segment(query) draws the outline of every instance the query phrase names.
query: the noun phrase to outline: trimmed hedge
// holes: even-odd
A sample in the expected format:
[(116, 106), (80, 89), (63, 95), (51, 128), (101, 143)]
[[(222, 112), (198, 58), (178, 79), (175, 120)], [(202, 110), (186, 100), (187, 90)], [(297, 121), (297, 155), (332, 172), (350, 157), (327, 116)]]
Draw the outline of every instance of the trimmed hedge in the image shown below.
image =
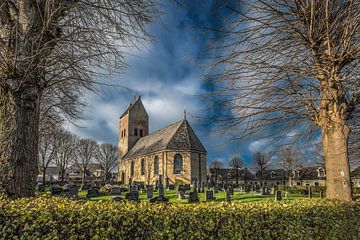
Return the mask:
[(105, 202), (78, 201), (61, 198), (32, 198), (27, 199), (11, 200), (0, 199), (0, 239), (157, 239), (281, 239), (360, 239), (360, 202), (347, 203), (323, 200), (297, 200), (277, 202), (242, 203), (211, 203), (189, 204), (158, 204), (103, 201)]

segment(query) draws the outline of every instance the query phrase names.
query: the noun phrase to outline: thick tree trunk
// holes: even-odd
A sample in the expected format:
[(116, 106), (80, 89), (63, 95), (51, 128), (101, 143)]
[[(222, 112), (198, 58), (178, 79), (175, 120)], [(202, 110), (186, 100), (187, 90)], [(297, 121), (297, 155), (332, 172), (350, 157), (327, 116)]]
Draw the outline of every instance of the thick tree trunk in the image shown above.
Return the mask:
[(328, 128), (322, 129), (322, 141), (325, 161), (326, 173), (326, 195), (328, 199), (335, 199), (347, 201), (352, 201), (350, 178), (350, 169), (348, 157), (348, 138), (350, 131), (349, 127), (345, 123), (341, 123), (337, 122), (332, 124)]
[[(4, 190), (8, 196), (12, 198), (33, 196), (35, 192), (36, 180), (38, 172), (38, 137), (39, 115), (39, 104), (40, 94), (36, 87), (31, 86), (25, 87), (24, 85), (23, 91), (19, 90), (19, 92), (13, 93), (4, 89), (1, 90), (0, 94), (1, 99), (0, 104), (1, 111), (0, 124), (1, 131), (0, 138), (0, 149), (7, 149), (0, 156), (0, 166), (1, 184), (0, 188)], [(9, 102), (6, 101), (11, 101), (11, 108), (9, 108)], [(10, 127), (11, 131), (7, 132)]]

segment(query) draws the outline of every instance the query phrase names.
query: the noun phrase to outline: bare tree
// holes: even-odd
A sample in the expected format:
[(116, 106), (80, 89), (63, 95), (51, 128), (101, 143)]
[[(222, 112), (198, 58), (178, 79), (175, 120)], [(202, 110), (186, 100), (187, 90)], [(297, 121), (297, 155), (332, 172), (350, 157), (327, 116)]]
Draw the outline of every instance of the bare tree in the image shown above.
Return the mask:
[[(326, 197), (332, 199), (351, 200), (351, 194), (348, 153), (348, 138), (350, 131), (350, 121), (360, 103), (360, 60), (360, 5), (359, 1), (335, 1), (331, 0), (315, 1), (288, 1), (284, 0), (274, 1), (257, 0), (253, 1), (239, 1), (239, 4), (225, 4), (225, 8), (233, 13), (225, 21), (224, 28), (218, 30), (222, 39), (216, 42), (212, 53), (215, 57), (214, 65), (217, 72), (210, 78), (215, 90), (211, 96), (214, 118), (222, 128), (233, 132), (237, 130), (244, 136), (269, 133), (266, 136), (275, 138), (295, 130), (302, 130), (304, 137), (312, 138), (312, 134), (321, 130), (326, 170), (327, 190)], [(271, 127), (271, 131), (262, 131)]]
[(42, 174), (42, 179), (44, 186), (46, 182), (46, 172), (51, 162), (53, 164), (58, 150), (59, 144), (60, 134), (60, 130), (53, 126), (54, 127), (52, 131), (45, 131), (41, 132), (39, 142), (39, 169)]
[(58, 139), (59, 137), (58, 147), (58, 151), (56, 151), (55, 159), (55, 163), (57, 167), (59, 170), (60, 180), (64, 182), (66, 175), (66, 173), (68, 169), (74, 161), (76, 156), (76, 150), (78, 145), (78, 141), (79, 141), (77, 136), (67, 131), (63, 131), (58, 133), (59, 134)]
[[(229, 163), (228, 164), (231, 169), (231, 171), (235, 174), (236, 180), (236, 185), (239, 186), (239, 179), (241, 174), (241, 170), (244, 169), (244, 165), (243, 161), (240, 157), (239, 155), (233, 155), (229, 161)], [(245, 172), (243, 173), (245, 174)], [(245, 177), (245, 175), (243, 176)]]
[(96, 160), (101, 166), (104, 169), (105, 173), (105, 181), (109, 180), (109, 178), (111, 174), (111, 170), (114, 169), (117, 164), (118, 158), (117, 148), (115, 145), (107, 143), (103, 143), (97, 148), (96, 155)]
[(156, 14), (155, 1), (151, 0), (139, 0), (135, 1), (121, 0), (86, 0), (82, 1), (58, 0), (39, 0), (35, 1), (21, 0), (2, 0), (0, 4), (0, 178), (0, 186), (10, 197), (32, 196), (34, 192), (36, 183), (38, 155), (38, 134), (41, 104), (47, 101), (49, 109), (70, 118), (77, 116), (79, 105), (85, 90), (95, 90), (96, 79), (113, 70), (122, 71), (126, 66), (124, 60), (125, 52), (132, 48), (139, 48), (150, 37), (146, 30), (146, 26)]
[(76, 152), (75, 163), (82, 173), (82, 188), (86, 182), (86, 176), (88, 172), (88, 166), (91, 161), (93, 161), (97, 150), (98, 145), (97, 145), (96, 141), (95, 141), (91, 139), (82, 139), (79, 142), (77, 146)]
[(253, 159), (256, 171), (256, 175), (260, 180), (260, 185), (262, 188), (263, 184), (263, 182), (266, 169), (267, 170), (270, 161), (266, 153), (262, 152), (256, 152)]
[(210, 163), (209, 168), (213, 168), (215, 172), (215, 184), (217, 187), (218, 179), (218, 170), (222, 168), (223, 167), (223, 163), (219, 160), (217, 159), (215, 159)]
[(302, 160), (300, 152), (294, 148), (290, 145), (289, 145), (282, 147), (279, 156), (279, 162), (280, 164), (284, 169), (287, 173), (289, 181), (290, 187), (292, 187), (292, 178), (294, 177), (295, 171), (295, 170), (299, 169), (298, 170), (302, 168), (301, 164)]

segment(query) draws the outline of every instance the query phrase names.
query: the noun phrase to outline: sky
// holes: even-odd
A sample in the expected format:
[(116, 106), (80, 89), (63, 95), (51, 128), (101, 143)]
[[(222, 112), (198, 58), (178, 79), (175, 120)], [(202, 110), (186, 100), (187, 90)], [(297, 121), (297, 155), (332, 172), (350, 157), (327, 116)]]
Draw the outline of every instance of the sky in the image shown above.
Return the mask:
[(157, 130), (183, 118), (185, 108), (187, 113), (187, 118), (208, 152), (207, 158), (209, 163), (215, 159), (221, 160), (225, 166), (232, 155), (237, 154), (243, 158), (246, 165), (250, 166), (254, 153), (260, 150), (265, 150), (271, 146), (271, 139), (239, 139), (234, 141), (230, 138), (219, 133), (210, 125), (204, 126), (198, 121), (198, 117), (206, 115), (206, 104), (199, 95), (206, 94), (207, 89), (203, 76), (206, 71), (205, 62), (203, 57), (212, 36), (205, 37), (202, 31), (196, 26), (217, 26), (223, 24), (213, 16), (218, 10), (216, 0), (209, 0), (205, 1), (189, 1), (185, 9), (177, 5), (172, 1), (164, 1), (159, 8), (164, 13), (158, 21), (149, 26), (149, 32), (154, 36), (154, 40), (141, 49), (129, 49), (129, 55), (125, 58), (129, 66), (121, 75), (115, 74), (110, 78), (112, 84), (127, 87), (102, 86), (97, 94), (89, 93), (85, 97), (89, 107), (86, 110), (86, 119), (76, 122), (78, 126), (70, 125), (69, 130), (84, 138), (93, 138), (100, 143), (105, 142), (117, 144), (118, 134), (118, 123), (119, 117), (136, 95), (141, 97), (149, 116), (150, 133)]

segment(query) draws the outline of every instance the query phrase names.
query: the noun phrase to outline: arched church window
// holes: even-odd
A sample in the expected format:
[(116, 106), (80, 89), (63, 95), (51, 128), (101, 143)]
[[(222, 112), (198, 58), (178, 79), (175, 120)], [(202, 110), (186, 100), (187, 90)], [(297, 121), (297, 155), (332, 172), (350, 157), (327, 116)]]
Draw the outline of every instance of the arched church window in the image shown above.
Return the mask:
[(157, 156), (155, 156), (154, 163), (154, 175), (158, 175), (159, 173), (159, 157)]
[(174, 174), (180, 174), (183, 170), (183, 158), (181, 154), (176, 154), (174, 157)]
[(131, 169), (130, 170), (131, 176), (134, 176), (134, 161), (132, 161), (131, 164)]
[(140, 131), (140, 137), (143, 137), (143, 130), (142, 129), (138, 130)]
[(134, 135), (137, 136), (138, 136), (138, 129), (136, 127), (134, 130)]
[(145, 161), (143, 158), (141, 161), (141, 175), (145, 175)]

